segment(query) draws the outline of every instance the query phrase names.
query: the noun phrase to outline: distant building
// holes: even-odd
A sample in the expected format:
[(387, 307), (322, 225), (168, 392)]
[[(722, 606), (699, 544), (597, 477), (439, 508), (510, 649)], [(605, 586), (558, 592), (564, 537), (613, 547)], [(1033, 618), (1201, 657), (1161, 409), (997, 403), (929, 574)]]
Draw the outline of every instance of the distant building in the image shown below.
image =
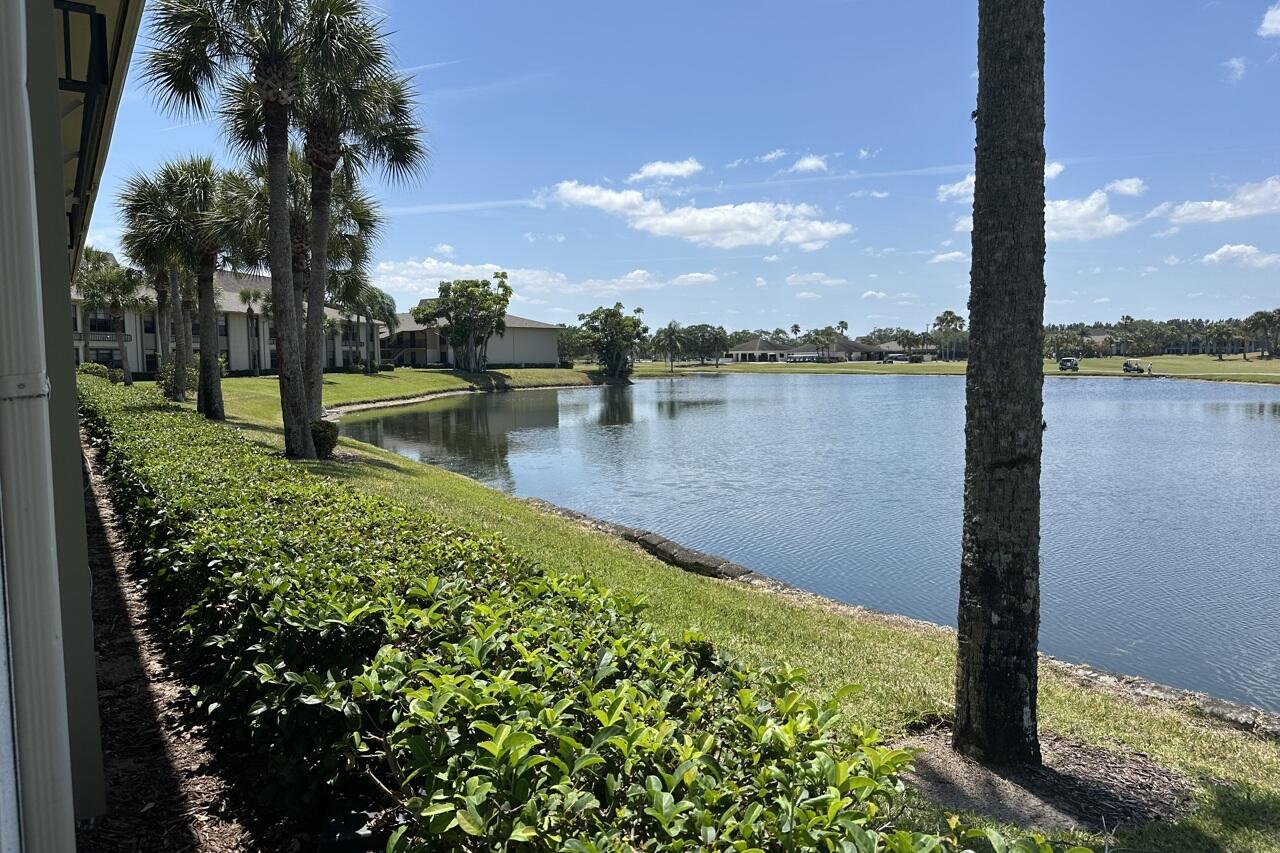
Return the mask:
[[(259, 306), (251, 316), (238, 295), (246, 287), (265, 296), (271, 292), (271, 279), (267, 276), (250, 274), (242, 275), (222, 270), (215, 272), (219, 349), (226, 359), (229, 372), (250, 373), (256, 367), (265, 373), (275, 371), (275, 337), (270, 319), (263, 316)], [(94, 362), (118, 368), (121, 360), (117, 333), (108, 312), (89, 310), (74, 285), (71, 291), (71, 322), (75, 364)], [(326, 317), (334, 321), (336, 328), (326, 336), (326, 369), (341, 369), (366, 358), (365, 323), (334, 308), (326, 307)], [(124, 318), (125, 342), (132, 371), (144, 375), (154, 373), (158, 365), (158, 312), (153, 310), (143, 313), (127, 313)], [(199, 352), (199, 320), (193, 305), (192, 330), (193, 348)], [(169, 331), (171, 352), (174, 346), (174, 327), (171, 321)], [(383, 325), (375, 322), (380, 332)]]
[[(508, 313), (505, 317), (506, 330), (504, 334), (490, 336), (487, 347), (488, 367), (556, 367), (559, 363), (558, 339), (563, 327), (513, 315)], [(427, 324), (418, 323), (410, 313), (397, 314), (399, 324), (394, 333), (382, 328), (381, 348), (383, 360), (400, 366), (433, 367), (452, 366), (454, 362), (452, 350), (441, 332), (448, 327), (443, 321)]]
[(791, 350), (788, 346), (771, 341), (762, 337), (757, 337), (729, 349), (724, 357), (735, 362), (779, 362), (785, 360), (785, 355)]

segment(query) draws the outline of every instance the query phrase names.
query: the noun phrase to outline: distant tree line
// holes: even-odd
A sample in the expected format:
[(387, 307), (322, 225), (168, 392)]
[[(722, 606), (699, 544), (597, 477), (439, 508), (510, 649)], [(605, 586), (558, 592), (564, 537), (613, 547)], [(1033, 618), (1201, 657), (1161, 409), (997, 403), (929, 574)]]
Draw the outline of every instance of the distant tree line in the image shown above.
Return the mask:
[(1221, 358), (1224, 354), (1259, 352), (1262, 358), (1275, 358), (1280, 349), (1280, 309), (1256, 311), (1243, 319), (1231, 318), (1220, 320), (1196, 319), (1147, 320), (1125, 315), (1116, 323), (1049, 325), (1045, 327), (1044, 353), (1046, 357), (1103, 357), (1113, 355), (1145, 356), (1168, 353), (1185, 354), (1212, 354)]

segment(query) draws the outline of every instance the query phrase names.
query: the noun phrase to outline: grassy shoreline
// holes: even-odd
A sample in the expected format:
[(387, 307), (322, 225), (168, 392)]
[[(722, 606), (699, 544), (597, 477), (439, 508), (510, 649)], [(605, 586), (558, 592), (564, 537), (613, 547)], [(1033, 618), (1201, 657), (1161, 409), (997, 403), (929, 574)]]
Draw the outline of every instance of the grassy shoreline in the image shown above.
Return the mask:
[[(965, 375), (966, 363), (962, 361), (913, 364), (884, 364), (873, 362), (850, 362), (826, 364), (784, 363), (740, 363), (722, 362), (718, 368), (712, 364), (703, 365), (696, 362), (677, 363), (674, 375), (685, 375), (702, 372), (720, 372), (766, 374), (896, 375), (955, 376)], [(1259, 384), (1280, 384), (1280, 359), (1262, 360), (1255, 356), (1246, 361), (1239, 356), (1229, 356), (1220, 361), (1214, 356), (1152, 356), (1139, 359), (1143, 365), (1152, 364), (1155, 378), (1162, 378)], [(1123, 357), (1082, 359), (1079, 373), (1064, 373), (1059, 371), (1056, 362), (1044, 361), (1045, 378), (1107, 377), (1124, 378)], [(673, 375), (664, 363), (643, 363), (638, 366), (637, 376), (664, 376)], [(1133, 380), (1147, 377), (1128, 376)]]
[[(342, 460), (304, 463), (308, 469), (394, 500), (425, 508), (466, 529), (497, 534), (529, 558), (566, 571), (583, 573), (624, 594), (645, 596), (649, 621), (674, 636), (693, 627), (727, 650), (755, 664), (789, 663), (807, 668), (810, 691), (828, 697), (847, 682), (863, 684), (865, 691), (844, 701), (844, 711), (895, 738), (917, 723), (950, 715), (955, 635), (885, 618), (859, 618), (815, 600), (793, 599), (747, 585), (703, 578), (666, 565), (627, 544), (548, 513), (461, 476), (344, 438)], [(1129, 850), (1280, 851), (1280, 744), (1203, 718), (1194, 709), (1156, 702), (1141, 705), (1118, 693), (1086, 685), (1048, 666), (1043, 670), (1040, 700), (1042, 727), (1095, 744), (1136, 750), (1198, 781), (1195, 812), (1175, 825), (1152, 825), (1123, 830), (1114, 838)], [(235, 379), (224, 382), (227, 409), (234, 422), (266, 446), (280, 447), (278, 403), (274, 406), (275, 381)], [(326, 405), (347, 404), (369, 390), (352, 375), (326, 376)], [(417, 377), (433, 371), (399, 371), (419, 394), (422, 384), (435, 383), (442, 392), (466, 380)], [(548, 377), (507, 370), (511, 388), (550, 383)], [(593, 384), (584, 371), (563, 371), (562, 385)], [(917, 803), (918, 819), (926, 824), (938, 816), (926, 804)], [(1102, 842), (1099, 838), (1068, 834), (1061, 840)]]

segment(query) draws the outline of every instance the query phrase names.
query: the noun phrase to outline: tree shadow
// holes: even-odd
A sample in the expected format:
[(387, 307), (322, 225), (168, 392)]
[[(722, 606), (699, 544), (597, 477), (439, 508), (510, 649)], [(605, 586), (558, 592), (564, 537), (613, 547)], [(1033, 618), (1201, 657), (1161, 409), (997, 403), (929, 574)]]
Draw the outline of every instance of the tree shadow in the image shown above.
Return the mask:
[[(317, 825), (316, 815), (285, 799), (266, 802), (261, 795), (264, 758), (230, 748), (203, 724), (206, 717), (194, 702), (190, 686), (201, 683), (193, 668), (193, 650), (176, 629), (181, 608), (160, 598), (132, 552), (123, 558), (113, 548), (107, 530), (117, 523), (98, 506), (86, 469), (85, 504), (93, 594), (100, 719), (102, 726), (108, 813), (77, 828), (77, 849), (83, 853), (114, 851), (291, 851), (305, 848)], [(118, 568), (120, 558), (130, 562)]]
[(77, 849), (89, 853), (120, 850), (155, 851), (183, 850), (204, 846), (204, 838), (197, 828), (197, 804), (190, 802), (183, 781), (184, 774), (174, 763), (182, 758), (169, 753), (165, 730), (169, 723), (163, 719), (163, 702), (145, 664), (140, 639), (133, 633), (121, 577), (115, 567), (111, 545), (106, 534), (106, 522), (88, 485), (88, 473), (81, 462), (86, 481), (85, 504), (90, 569), (93, 583), (92, 604), (95, 627), (95, 654), (107, 800), (107, 814), (77, 827)]

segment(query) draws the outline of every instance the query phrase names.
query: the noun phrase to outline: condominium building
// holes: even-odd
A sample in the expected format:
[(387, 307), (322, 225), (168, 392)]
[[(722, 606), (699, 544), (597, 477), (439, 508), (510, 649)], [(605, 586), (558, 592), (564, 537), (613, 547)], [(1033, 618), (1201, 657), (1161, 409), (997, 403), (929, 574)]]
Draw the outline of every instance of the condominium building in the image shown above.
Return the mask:
[[(219, 348), (231, 373), (272, 372), (275, 368), (275, 336), (270, 318), (263, 315), (260, 303), (251, 310), (241, 299), (241, 292), (247, 289), (265, 296), (270, 293), (271, 280), (267, 276), (220, 271), (215, 272)], [(71, 296), (71, 328), (75, 364), (94, 362), (118, 368), (122, 361), (119, 327), (107, 311), (89, 309), (73, 285)], [(326, 369), (340, 369), (367, 358), (366, 322), (327, 306), (326, 317), (333, 321), (326, 337)], [(127, 314), (124, 318), (124, 341), (131, 370), (144, 376), (157, 370), (159, 357), (158, 310)], [(194, 348), (199, 351), (199, 318), (192, 316), (192, 337)], [(375, 322), (375, 342), (383, 325)], [(174, 328), (170, 322), (169, 335), (172, 349)]]

